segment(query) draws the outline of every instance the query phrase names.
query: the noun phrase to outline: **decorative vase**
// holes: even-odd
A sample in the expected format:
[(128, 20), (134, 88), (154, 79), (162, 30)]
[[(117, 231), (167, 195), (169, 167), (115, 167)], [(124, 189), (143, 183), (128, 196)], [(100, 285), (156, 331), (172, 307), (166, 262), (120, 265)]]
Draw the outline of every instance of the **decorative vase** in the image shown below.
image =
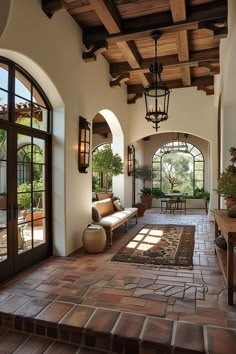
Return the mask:
[(88, 253), (99, 253), (103, 251), (106, 243), (106, 234), (104, 228), (98, 225), (94, 225), (88, 227), (83, 231), (82, 240), (84, 248)]

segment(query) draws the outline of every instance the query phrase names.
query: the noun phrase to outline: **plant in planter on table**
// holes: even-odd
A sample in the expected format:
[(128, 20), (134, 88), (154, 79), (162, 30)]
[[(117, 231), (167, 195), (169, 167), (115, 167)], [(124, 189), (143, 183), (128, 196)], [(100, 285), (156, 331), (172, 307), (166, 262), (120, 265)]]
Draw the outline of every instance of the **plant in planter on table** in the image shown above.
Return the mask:
[[(235, 205), (236, 205), (236, 168), (235, 164), (236, 160), (236, 149), (235, 147), (231, 147), (229, 151), (231, 156), (230, 160), (232, 163), (227, 167), (225, 169), (220, 175), (220, 177), (218, 180), (218, 186), (216, 190), (215, 190), (219, 195), (224, 197), (227, 208), (228, 209), (229, 209)], [(236, 211), (235, 209), (235, 213), (236, 215)]]
[[(220, 174), (220, 178), (218, 180), (218, 186), (216, 190), (215, 190), (219, 195), (224, 197), (227, 209), (227, 213), (229, 217), (231, 217), (236, 218), (236, 168), (235, 164), (236, 160), (236, 148), (232, 146), (229, 150), (231, 156), (230, 160), (232, 163), (226, 167), (224, 171)], [(227, 249), (227, 243), (223, 236), (219, 235), (215, 240), (215, 244), (219, 247), (223, 249)]]

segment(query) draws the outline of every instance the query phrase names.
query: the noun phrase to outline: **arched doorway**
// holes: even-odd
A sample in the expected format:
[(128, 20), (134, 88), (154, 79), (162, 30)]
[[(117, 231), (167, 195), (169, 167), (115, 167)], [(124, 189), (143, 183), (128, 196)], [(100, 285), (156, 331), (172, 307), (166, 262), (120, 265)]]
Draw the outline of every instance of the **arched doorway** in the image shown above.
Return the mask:
[(31, 76), (17, 64), (7, 59), (0, 57), (0, 144), (1, 148), (0, 159), (0, 250), (0, 281), (6, 279), (30, 265), (46, 257), (51, 254), (50, 226), (51, 222), (51, 170), (50, 166), (51, 156), (51, 106), (43, 91)]
[[(93, 149), (95, 149), (99, 146), (111, 145), (113, 154), (118, 154), (121, 158), (123, 162), (125, 160), (124, 151), (124, 135), (119, 121), (113, 112), (107, 109), (103, 109), (96, 114), (93, 121)], [(119, 174), (120, 175), (113, 175), (112, 180), (112, 191), (115, 195), (119, 196), (122, 201), (124, 201), (124, 179), (123, 175)]]

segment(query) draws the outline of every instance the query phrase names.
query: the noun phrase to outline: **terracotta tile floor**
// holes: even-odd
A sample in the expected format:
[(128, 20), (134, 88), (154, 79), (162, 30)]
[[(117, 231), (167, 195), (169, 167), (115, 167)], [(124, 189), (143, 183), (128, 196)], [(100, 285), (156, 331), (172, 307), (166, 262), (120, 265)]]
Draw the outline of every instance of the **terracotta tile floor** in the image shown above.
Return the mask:
[[(173, 320), (181, 320), (206, 325), (236, 328), (236, 306), (227, 306), (227, 293), (224, 287), (222, 274), (218, 269), (213, 246), (213, 239), (214, 225), (203, 212), (199, 215), (199, 210), (187, 212), (187, 215), (175, 214), (160, 214), (158, 209), (146, 210), (144, 217), (139, 218), (137, 226), (132, 219), (129, 224), (128, 232), (124, 233), (123, 226), (114, 231), (112, 248), (106, 248), (102, 254), (86, 254), (82, 249), (68, 257), (53, 257), (26, 271), (0, 286), (0, 312), (11, 313), (44, 320), (49, 322), (56, 323), (71, 309), (74, 304), (90, 305), (92, 306), (166, 318)], [(171, 269), (159, 266), (138, 265), (126, 263), (110, 262), (111, 257), (144, 225), (154, 223), (190, 224), (196, 225), (195, 238), (194, 265), (193, 269)], [(42, 312), (47, 306), (47, 312)]]

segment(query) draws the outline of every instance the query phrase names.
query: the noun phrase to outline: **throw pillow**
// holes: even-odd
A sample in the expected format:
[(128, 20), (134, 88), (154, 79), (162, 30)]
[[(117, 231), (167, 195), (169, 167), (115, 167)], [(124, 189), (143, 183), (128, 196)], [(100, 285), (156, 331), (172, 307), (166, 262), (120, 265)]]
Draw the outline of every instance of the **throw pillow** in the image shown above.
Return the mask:
[(94, 222), (99, 222), (101, 218), (101, 216), (98, 210), (95, 206), (92, 206), (92, 218)]
[(236, 205), (234, 205), (228, 209), (227, 213), (229, 217), (236, 218)]
[(119, 211), (123, 211), (124, 209), (125, 208), (121, 205), (120, 200), (115, 200), (113, 203), (115, 210)]

